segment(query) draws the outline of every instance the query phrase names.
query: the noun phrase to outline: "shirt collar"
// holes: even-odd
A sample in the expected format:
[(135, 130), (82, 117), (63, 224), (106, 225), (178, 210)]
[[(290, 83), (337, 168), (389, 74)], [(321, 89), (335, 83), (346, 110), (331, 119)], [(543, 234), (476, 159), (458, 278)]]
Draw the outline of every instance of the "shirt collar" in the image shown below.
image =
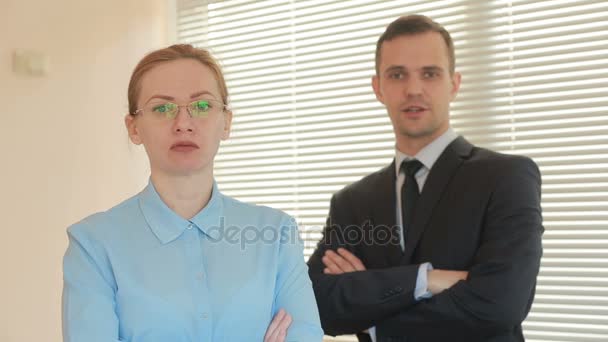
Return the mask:
[(150, 179), (148, 186), (139, 194), (139, 204), (143, 215), (147, 223), (152, 231), (163, 244), (168, 243), (176, 239), (192, 224), (206, 234), (217, 240), (221, 232), (218, 228), (220, 228), (223, 205), (222, 196), (214, 180), (213, 184), (211, 198), (205, 207), (191, 219), (187, 220), (181, 217), (166, 205), (160, 197)]
[(444, 133), (423, 148), (414, 156), (409, 156), (403, 153), (396, 148), (395, 167), (396, 175), (399, 175), (401, 163), (405, 160), (417, 159), (422, 163), (425, 169), (430, 170), (441, 154), (452, 141), (458, 137), (458, 136), (450, 126)]

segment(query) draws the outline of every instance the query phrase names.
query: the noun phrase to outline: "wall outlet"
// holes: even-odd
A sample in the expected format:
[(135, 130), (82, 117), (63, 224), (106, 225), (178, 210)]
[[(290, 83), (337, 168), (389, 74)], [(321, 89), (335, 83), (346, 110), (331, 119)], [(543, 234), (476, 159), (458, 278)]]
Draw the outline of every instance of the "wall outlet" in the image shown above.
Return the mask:
[(16, 74), (30, 76), (44, 76), (48, 75), (50, 66), (50, 57), (43, 52), (31, 50), (15, 50), (13, 54), (13, 70)]

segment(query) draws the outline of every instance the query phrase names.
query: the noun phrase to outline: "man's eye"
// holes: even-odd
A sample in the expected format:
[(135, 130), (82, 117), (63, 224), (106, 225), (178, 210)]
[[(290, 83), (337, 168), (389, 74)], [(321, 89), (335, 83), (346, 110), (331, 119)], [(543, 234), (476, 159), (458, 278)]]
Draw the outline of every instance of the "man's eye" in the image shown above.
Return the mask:
[(390, 79), (402, 79), (404, 77), (403, 73), (397, 72), (395, 73), (390, 73), (389, 76)]
[(439, 76), (439, 73), (432, 71), (426, 71), (428, 72), (424, 72), (423, 76), (425, 77), (423, 78), (435, 78)]

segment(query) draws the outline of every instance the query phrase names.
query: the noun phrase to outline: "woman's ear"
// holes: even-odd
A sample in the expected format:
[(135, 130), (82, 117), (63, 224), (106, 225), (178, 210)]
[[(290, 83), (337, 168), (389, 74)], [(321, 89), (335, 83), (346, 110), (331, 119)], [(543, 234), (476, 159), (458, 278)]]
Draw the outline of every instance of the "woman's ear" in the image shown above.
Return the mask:
[(125, 125), (127, 129), (129, 137), (132, 143), (138, 145), (142, 144), (142, 141), (138, 131), (136, 116), (130, 114), (126, 114), (125, 119)]
[(226, 140), (229, 138), (230, 134), (232, 118), (232, 110), (228, 110), (224, 112), (223, 121), (224, 119), (224, 124), (223, 131), (221, 137), (222, 140)]

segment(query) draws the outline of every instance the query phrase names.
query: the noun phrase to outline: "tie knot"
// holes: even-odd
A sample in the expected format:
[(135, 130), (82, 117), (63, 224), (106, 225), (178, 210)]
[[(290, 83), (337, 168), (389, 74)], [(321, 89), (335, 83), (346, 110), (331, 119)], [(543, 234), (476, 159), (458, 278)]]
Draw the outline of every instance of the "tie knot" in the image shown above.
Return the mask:
[(401, 165), (401, 169), (400, 167), (401, 172), (405, 172), (406, 176), (408, 176), (413, 177), (420, 169), (423, 165), (420, 161), (414, 159), (408, 161), (404, 160)]

